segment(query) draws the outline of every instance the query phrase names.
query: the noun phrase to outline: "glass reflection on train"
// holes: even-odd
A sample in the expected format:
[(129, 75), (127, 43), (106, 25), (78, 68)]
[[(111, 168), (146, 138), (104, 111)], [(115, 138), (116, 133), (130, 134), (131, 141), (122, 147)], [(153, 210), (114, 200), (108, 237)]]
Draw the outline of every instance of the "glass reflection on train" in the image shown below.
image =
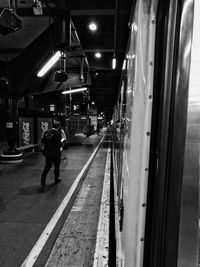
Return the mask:
[(163, 1), (156, 0), (146, 1), (142, 0), (135, 2), (130, 23), (129, 42), (125, 59), (126, 69), (122, 70), (121, 82), (112, 120), (112, 148), (114, 172), (116, 261), (116, 266), (135, 267), (140, 266), (161, 267), (176, 266), (183, 267), (198, 266), (198, 231), (199, 225), (198, 210), (199, 188), (199, 144), (200, 104), (198, 100), (200, 84), (199, 66), (200, 62), (200, 31), (198, 15), (200, 11), (200, 4), (196, 1), (179, 0)]

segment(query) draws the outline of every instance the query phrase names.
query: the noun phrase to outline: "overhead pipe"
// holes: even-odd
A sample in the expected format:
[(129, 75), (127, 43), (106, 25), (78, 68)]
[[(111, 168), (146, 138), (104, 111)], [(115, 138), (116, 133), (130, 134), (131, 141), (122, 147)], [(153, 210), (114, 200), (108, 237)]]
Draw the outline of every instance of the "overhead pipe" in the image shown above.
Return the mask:
[(83, 57), (88, 68), (89, 70), (90, 68), (89, 63), (86, 56), (84, 52), (79, 38), (76, 30), (74, 25), (72, 21), (71, 22), (71, 31), (73, 31), (75, 35), (76, 40), (80, 47), (83, 53)]
[(116, 0), (115, 3), (115, 14), (114, 29), (114, 57), (116, 57), (117, 45), (117, 24), (118, 20), (117, 22), (118, 12), (118, 0)]
[[(56, 23), (59, 29), (60, 25), (59, 21), (61, 21), (62, 27), (62, 46), (64, 45), (70, 47), (71, 43), (71, 26), (70, 11), (69, 7), (63, 2), (65, 1), (56, 1), (56, 6), (59, 11), (59, 17), (55, 15), (53, 11), (51, 6), (49, 4), (48, 0), (43, 0), (46, 7), (48, 11), (50, 17), (52, 17), (55, 23)], [(38, 0), (34, 0), (36, 1)]]
[(55, 22), (57, 23), (57, 18), (54, 14), (51, 7), (50, 6), (47, 0), (43, 0), (44, 3), (46, 7), (50, 17), (52, 17)]
[(16, 8), (16, 4), (15, 0), (9, 0), (9, 9), (11, 9), (15, 10)]
[(64, 63), (63, 68), (64, 72), (67, 73), (67, 55), (66, 50), (64, 50), (63, 55), (63, 65)]
[(83, 82), (84, 80), (84, 60), (85, 60), (83, 56), (81, 59), (80, 75), (80, 81)]

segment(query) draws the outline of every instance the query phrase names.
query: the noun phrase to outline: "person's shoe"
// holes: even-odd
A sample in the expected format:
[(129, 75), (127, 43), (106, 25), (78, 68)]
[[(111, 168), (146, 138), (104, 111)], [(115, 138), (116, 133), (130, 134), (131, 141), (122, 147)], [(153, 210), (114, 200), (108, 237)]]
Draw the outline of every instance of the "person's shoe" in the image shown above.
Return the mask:
[(57, 178), (55, 180), (55, 184), (57, 184), (62, 181), (61, 179)]

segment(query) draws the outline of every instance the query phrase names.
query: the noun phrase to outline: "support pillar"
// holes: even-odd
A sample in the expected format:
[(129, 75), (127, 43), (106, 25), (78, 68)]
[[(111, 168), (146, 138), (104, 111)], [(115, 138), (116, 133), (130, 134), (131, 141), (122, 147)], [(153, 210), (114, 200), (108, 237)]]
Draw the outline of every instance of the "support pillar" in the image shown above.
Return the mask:
[(0, 156), (0, 159), (1, 163), (19, 163), (23, 161), (23, 154), (18, 150), (16, 148), (19, 137), (18, 117), (18, 100), (15, 98), (9, 98), (11, 99), (7, 99), (7, 120), (6, 124), (7, 136), (7, 140), (8, 146), (7, 150), (3, 152)]

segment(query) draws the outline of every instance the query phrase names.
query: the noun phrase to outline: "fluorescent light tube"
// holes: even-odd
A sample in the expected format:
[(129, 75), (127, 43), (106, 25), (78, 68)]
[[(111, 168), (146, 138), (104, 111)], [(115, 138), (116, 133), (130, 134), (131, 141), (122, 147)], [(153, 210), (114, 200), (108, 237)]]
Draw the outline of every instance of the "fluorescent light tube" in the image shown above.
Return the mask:
[(125, 70), (126, 68), (126, 59), (124, 59), (123, 64), (122, 70)]
[(63, 91), (62, 94), (69, 94), (78, 92), (87, 90), (87, 88), (85, 87), (81, 88), (80, 88), (69, 90)]
[(116, 67), (116, 58), (113, 58), (112, 61), (112, 69), (115, 69)]
[(57, 51), (49, 60), (42, 68), (37, 74), (38, 77), (41, 77), (60, 59), (61, 55), (61, 51)]

